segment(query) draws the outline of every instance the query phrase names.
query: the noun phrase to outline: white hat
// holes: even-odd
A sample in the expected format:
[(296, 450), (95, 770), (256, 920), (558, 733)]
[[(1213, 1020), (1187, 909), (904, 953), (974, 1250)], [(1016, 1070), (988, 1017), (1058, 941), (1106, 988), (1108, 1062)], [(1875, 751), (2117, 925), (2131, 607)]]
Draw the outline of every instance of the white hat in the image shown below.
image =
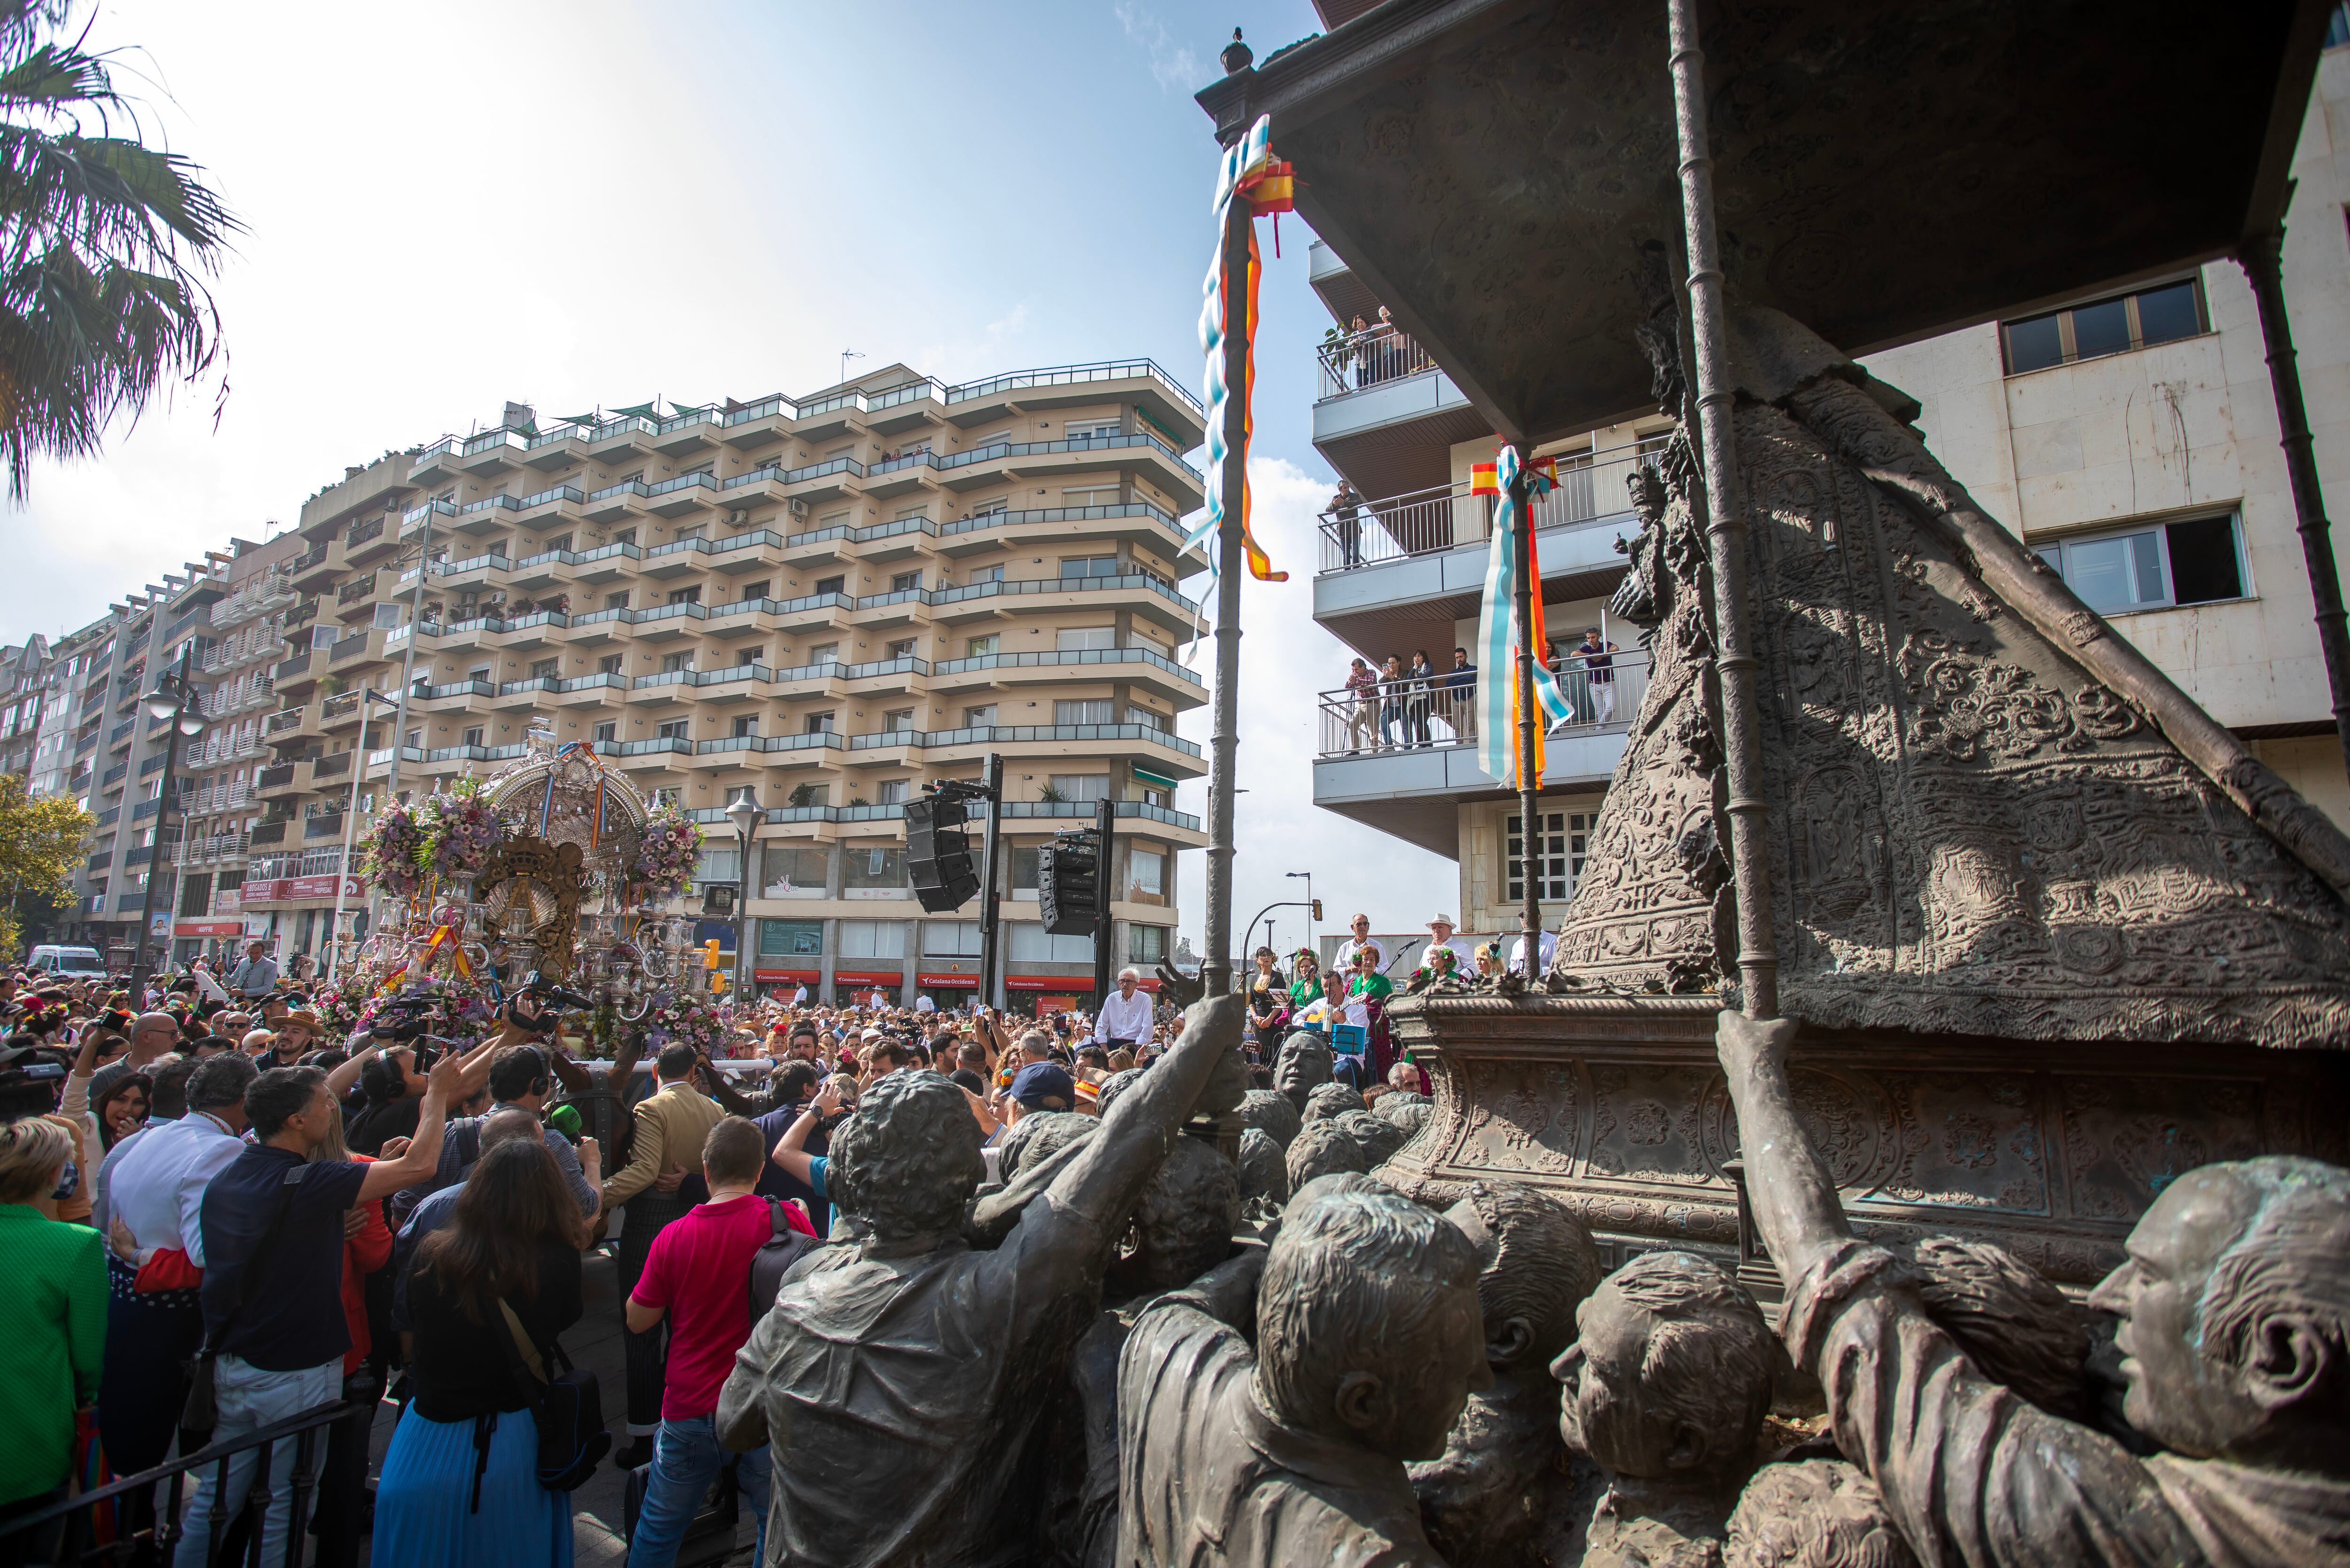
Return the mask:
[(1439, 912), (1428, 924), (1429, 929), (1432, 929), (1440, 925), (1452, 928), (1458, 930), (1458, 923), (1448, 914)]

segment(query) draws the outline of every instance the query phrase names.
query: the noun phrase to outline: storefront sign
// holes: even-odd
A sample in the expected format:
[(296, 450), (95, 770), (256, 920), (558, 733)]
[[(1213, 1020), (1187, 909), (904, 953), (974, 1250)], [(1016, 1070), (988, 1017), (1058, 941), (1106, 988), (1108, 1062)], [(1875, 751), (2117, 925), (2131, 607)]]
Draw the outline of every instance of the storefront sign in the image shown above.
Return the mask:
[(819, 970), (793, 970), (760, 968), (754, 971), (754, 981), (762, 983), (793, 982), (813, 986), (820, 983), (821, 976)]
[(959, 973), (921, 973), (917, 976), (918, 985), (937, 988), (977, 988), (979, 981), (977, 975)]
[(238, 891), (244, 908), (263, 904), (334, 898), (337, 895), (337, 884), (339, 879), (347, 901), (364, 898), (363, 880), (356, 876), (338, 878), (333, 874), (246, 881)]
[(226, 919), (191, 919), (175, 920), (171, 929), (174, 938), (237, 937), (244, 930), (243, 919), (231, 917)]
[(837, 985), (876, 985), (894, 987), (903, 985), (903, 973), (892, 971), (874, 972), (836, 971), (834, 978)]

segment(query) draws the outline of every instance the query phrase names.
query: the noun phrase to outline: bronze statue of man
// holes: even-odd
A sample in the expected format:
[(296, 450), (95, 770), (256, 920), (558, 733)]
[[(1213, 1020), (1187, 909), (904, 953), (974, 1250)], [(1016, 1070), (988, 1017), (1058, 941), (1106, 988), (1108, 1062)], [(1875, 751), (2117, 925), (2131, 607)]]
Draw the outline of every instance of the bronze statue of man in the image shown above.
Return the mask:
[(1925, 1563), (2044, 1567), (2158, 1563), (2190, 1568), (2265, 1568), (2350, 1563), (2350, 1172), (2315, 1160), (2274, 1156), (2199, 1168), (2168, 1186), (2129, 1235), (2126, 1260), (2090, 1297), (2091, 1305), (2118, 1314), (2129, 1423), (2169, 1451), (2140, 1460), (2103, 1433), (2045, 1413), (1980, 1373), (1951, 1336), (1933, 1322), (1898, 1260), (1851, 1233), (1829, 1176), (1804, 1140), (1787, 1079), (1786, 1054), (1798, 1027), (1792, 1019), (1758, 1023), (1724, 1012), (1717, 1046), (1735, 1106), (1756, 1218), (1773, 1260), (1791, 1284), (1782, 1330), (1799, 1361), (1821, 1378), (1842, 1452), (1870, 1475), (1898, 1528)]
[(775, 1462), (768, 1537), (770, 1560), (825, 1568), (906, 1563), (987, 1565), (1033, 1557), (1044, 1480), (1025, 1459), (1033, 1424), (1067, 1376), (1072, 1349), (1097, 1311), (1105, 1271), (1146, 1187), (1189, 1117), (1236, 1108), (1246, 1087), (1240, 997), (1226, 996), (1192, 1006), (1181, 1038), (1104, 1116), (1098, 1134), (1055, 1156), (1048, 1185), (1024, 1207), (994, 1251), (972, 1251), (964, 1236), (965, 1207), (984, 1176), (979, 1132), (963, 1091), (934, 1073), (894, 1074), (874, 1085), (832, 1140), (827, 1185), (845, 1214), (861, 1227), (857, 1241), (821, 1250), (784, 1282), (772, 1310), (742, 1350), (720, 1398), (718, 1437), (736, 1452), (769, 1443)]

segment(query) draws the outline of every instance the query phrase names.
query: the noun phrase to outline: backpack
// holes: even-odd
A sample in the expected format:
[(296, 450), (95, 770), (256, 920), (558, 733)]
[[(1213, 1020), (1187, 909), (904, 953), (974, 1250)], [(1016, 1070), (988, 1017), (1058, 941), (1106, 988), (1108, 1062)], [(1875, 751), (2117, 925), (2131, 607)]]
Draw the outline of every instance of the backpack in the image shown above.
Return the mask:
[(785, 1216), (785, 1200), (769, 1198), (772, 1234), (753, 1256), (749, 1277), (750, 1306), (753, 1324), (756, 1325), (771, 1311), (786, 1272), (811, 1251), (821, 1244), (820, 1240), (791, 1227)]

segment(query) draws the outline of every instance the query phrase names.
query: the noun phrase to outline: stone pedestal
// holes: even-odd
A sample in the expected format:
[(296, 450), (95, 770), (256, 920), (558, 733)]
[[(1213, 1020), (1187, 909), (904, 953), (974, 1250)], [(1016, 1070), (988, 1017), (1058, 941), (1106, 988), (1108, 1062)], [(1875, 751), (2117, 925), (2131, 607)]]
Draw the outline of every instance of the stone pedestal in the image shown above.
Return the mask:
[[(2282, 1152), (2350, 1164), (2350, 1059), (2332, 1053), (2115, 1041), (2078, 1044), (1821, 1028), (1805, 1032), (1792, 1064), (1807, 1130), (1862, 1233), (1887, 1239), (1946, 1232), (1996, 1241), (2075, 1294), (2116, 1266), (2130, 1227), (2168, 1181), (2200, 1164)], [(1736, 1123), (1714, 1053), (1715, 999), (1704, 997), (1570, 997), (1538, 994), (1401, 998), (1388, 1014), (1399, 1044), (1410, 1047), (1434, 1080), (1435, 1111), (1423, 1133), (1380, 1173), (1416, 1196), (1442, 1201), (1446, 1187), (1490, 1176), (1533, 1184), (1565, 1202), (1599, 1239), (1608, 1268), (1639, 1251), (1674, 1246), (1736, 1261), (1739, 1241), (1737, 1190), (1722, 1168), (1738, 1151)]]

